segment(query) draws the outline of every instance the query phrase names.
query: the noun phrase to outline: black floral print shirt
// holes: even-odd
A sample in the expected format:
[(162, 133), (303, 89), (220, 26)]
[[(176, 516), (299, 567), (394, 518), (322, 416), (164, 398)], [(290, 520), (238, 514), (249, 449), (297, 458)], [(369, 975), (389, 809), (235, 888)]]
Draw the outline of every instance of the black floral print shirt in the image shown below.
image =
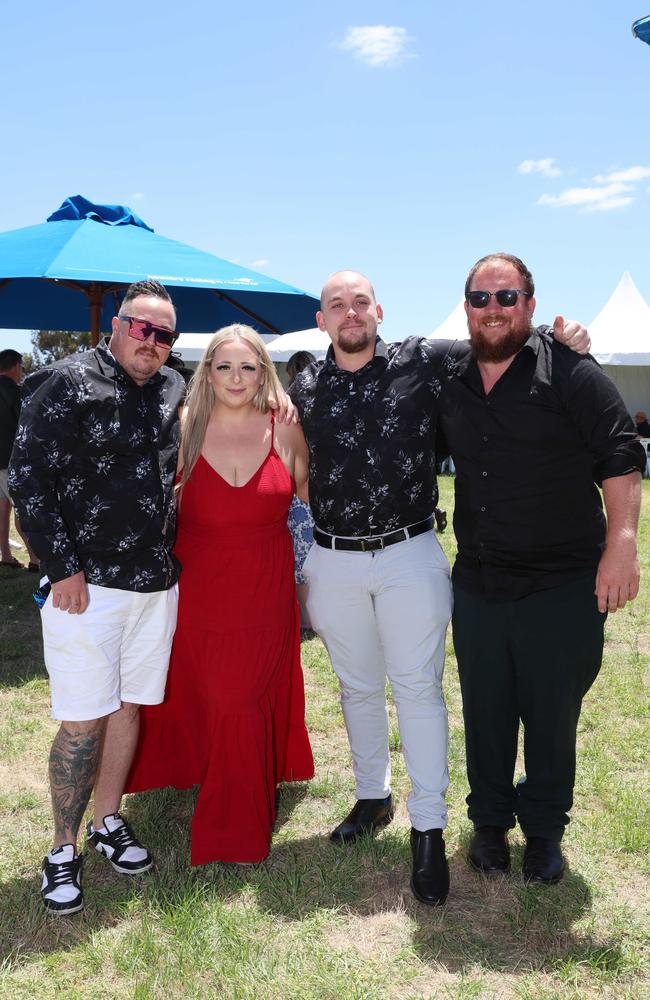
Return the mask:
[(180, 375), (165, 366), (142, 387), (136, 385), (110, 353), (105, 339), (96, 349), (71, 356), (33, 374), (26, 380), (23, 404), (9, 471), (9, 489), (23, 526), (52, 583), (83, 570), (89, 583), (131, 591), (152, 592), (167, 589), (177, 581), (179, 567), (171, 552), (175, 527), (174, 481), (180, 430), (177, 410), (184, 397), (184, 383)]
[(411, 337), (402, 342), (388, 344), (377, 338), (374, 358), (357, 372), (347, 372), (337, 367), (331, 347), (324, 361), (312, 364), (296, 378), (289, 393), (298, 408), (310, 455), (310, 501), (316, 525), (327, 533), (345, 536), (364, 536), (380, 534), (429, 518), (438, 498), (435, 464), (435, 434), (438, 397), (453, 342)]

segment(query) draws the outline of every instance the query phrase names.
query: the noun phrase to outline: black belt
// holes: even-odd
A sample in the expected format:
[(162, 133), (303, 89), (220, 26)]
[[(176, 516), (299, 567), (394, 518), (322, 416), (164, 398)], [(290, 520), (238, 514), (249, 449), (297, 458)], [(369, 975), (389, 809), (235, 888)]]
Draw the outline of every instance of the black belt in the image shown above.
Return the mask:
[(419, 535), (432, 529), (433, 525), (433, 516), (410, 526), (390, 532), (386, 534), (355, 538), (330, 535), (314, 526), (314, 539), (320, 546), (331, 549), (349, 551), (375, 551)]

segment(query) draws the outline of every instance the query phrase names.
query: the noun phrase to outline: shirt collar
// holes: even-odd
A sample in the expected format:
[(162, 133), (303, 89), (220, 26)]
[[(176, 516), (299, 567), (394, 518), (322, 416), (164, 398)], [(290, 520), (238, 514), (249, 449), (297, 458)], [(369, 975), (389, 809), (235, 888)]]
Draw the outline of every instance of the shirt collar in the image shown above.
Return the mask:
[(338, 373), (344, 376), (356, 375), (366, 370), (379, 359), (387, 365), (389, 360), (387, 344), (378, 336), (376, 336), (374, 355), (363, 367), (355, 372), (350, 372), (339, 367), (336, 362), (333, 348), (333, 344), (329, 347), (325, 358), (325, 362), (324, 366), (327, 370), (329, 374)]
[[(532, 328), (530, 335), (518, 353), (519, 355), (528, 347), (535, 357), (538, 356), (541, 342), (539, 332), (540, 330), (545, 332), (548, 328), (542, 327), (540, 328)], [(470, 349), (465, 356), (457, 361), (455, 365), (455, 374), (462, 376), (466, 374), (470, 366), (477, 367), (477, 365), (470, 347)]]

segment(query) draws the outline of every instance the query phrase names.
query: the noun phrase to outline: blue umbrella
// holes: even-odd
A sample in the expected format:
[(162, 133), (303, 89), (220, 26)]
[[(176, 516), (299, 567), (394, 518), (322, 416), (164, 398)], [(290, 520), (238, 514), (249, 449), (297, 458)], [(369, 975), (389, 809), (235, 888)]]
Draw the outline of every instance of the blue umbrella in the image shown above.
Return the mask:
[(632, 25), (632, 34), (648, 44), (650, 44), (650, 15), (649, 15), (635, 21)]
[(111, 318), (116, 313), (127, 286), (137, 280), (155, 277), (169, 288), (178, 312), (178, 331), (211, 331), (234, 322), (247, 322), (263, 334), (278, 334), (313, 326), (318, 300), (298, 289), (179, 242), (158, 235), (125, 206), (96, 206), (80, 196), (69, 197), (44, 223), (0, 234), (0, 328), (91, 330), (95, 344), (100, 332), (109, 332)]

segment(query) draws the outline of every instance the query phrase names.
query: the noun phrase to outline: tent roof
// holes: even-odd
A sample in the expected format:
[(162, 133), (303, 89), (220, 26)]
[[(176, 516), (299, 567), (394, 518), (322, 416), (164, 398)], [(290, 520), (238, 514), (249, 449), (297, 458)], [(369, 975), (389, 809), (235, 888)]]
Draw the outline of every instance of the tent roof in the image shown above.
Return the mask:
[(315, 356), (317, 360), (323, 358), (331, 343), (329, 336), (326, 332), (322, 332), (317, 328), (291, 332), (269, 340), (266, 345), (272, 359), (276, 362), (287, 362), (296, 351), (309, 351)]
[(464, 340), (468, 340), (467, 318), (464, 307), (464, 299), (461, 300), (449, 315), (432, 333), (428, 335), (428, 339)]
[[(185, 333), (181, 333), (176, 342), (173, 349), (175, 353), (180, 353), (184, 361), (198, 362), (202, 357), (210, 341), (214, 335), (215, 331), (212, 331), (204, 333), (200, 332)], [(258, 334), (265, 343), (278, 338), (273, 334)]]
[(625, 272), (613, 293), (601, 311), (588, 327), (592, 340), (592, 354), (601, 364), (650, 365), (650, 308), (638, 290), (629, 273)]

